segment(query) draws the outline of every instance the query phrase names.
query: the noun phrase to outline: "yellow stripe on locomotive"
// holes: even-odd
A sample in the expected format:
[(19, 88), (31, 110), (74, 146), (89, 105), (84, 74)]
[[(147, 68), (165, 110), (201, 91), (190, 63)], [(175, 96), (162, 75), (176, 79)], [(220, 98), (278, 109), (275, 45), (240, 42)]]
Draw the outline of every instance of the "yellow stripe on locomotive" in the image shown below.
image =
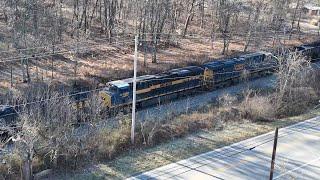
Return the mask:
[(100, 93), (100, 97), (101, 97), (105, 106), (105, 107), (110, 108), (112, 107), (112, 98), (110, 94), (109, 94), (105, 91), (101, 91)]

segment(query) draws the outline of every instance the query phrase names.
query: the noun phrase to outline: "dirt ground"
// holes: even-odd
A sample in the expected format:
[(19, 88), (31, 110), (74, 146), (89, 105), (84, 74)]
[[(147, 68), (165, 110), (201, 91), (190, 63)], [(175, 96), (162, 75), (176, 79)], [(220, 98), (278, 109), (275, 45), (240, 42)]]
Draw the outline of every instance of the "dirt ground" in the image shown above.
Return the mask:
[[(126, 78), (132, 75), (134, 41), (129, 39), (116, 41), (118, 42), (109, 43), (100, 39), (88, 41), (75, 46), (74, 44), (57, 46), (56, 49), (57, 56), (43, 55), (43, 53), (34, 56), (38, 57), (28, 59), (29, 75), (32, 82), (54, 82), (66, 83), (71, 79), (83, 79), (91, 81), (94, 85), (103, 84), (111, 80)], [(145, 54), (142, 47), (139, 52), (138, 75), (149, 74), (154, 74), (165, 71), (169, 69), (191, 65), (199, 65), (209, 61), (227, 56), (233, 56), (243, 53), (244, 44), (243, 37), (238, 37), (231, 41), (228, 54), (224, 56), (220, 54), (223, 47), (222, 38), (213, 42), (208, 38), (198, 36), (196, 37), (189, 37), (182, 39), (170, 39), (171, 46), (166, 46), (161, 42), (157, 54), (158, 63), (151, 63), (153, 47), (149, 47)], [(0, 89), (2, 93), (11, 88), (11, 80), (14, 87), (22, 84), (23, 78), (21, 59), (18, 59), (4, 63), (0, 61)], [(256, 37), (260, 39), (249, 48), (249, 52), (272, 49), (278, 43), (274, 43), (273, 39), (269, 37)], [(319, 36), (303, 34), (298, 41), (298, 36), (294, 35), (290, 41), (288, 37), (282, 38), (281, 43), (285, 42), (287, 47), (301, 44), (312, 41)], [(5, 60), (15, 56), (2, 53), (1, 56), (6, 56)], [(44, 49), (47, 54), (51, 50)], [(144, 66), (144, 60), (146, 60), (146, 66)]]

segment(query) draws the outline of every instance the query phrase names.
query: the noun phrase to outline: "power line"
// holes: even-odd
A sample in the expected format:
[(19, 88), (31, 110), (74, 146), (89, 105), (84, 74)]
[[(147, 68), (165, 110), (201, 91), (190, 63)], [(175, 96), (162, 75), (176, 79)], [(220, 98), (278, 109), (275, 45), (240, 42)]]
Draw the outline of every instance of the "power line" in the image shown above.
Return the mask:
[[(15, 105), (11, 105), (10, 107), (15, 108), (22, 107), (35, 104), (51, 101), (56, 100), (64, 99), (66, 98), (75, 96), (80, 95), (92, 93), (98, 91), (100, 91), (106, 88), (108, 86), (104, 86), (106, 87), (103, 87), (91, 90), (85, 91), (80, 92), (66, 95), (62, 96), (54, 97), (55, 98), (50, 98), (42, 100), (35, 101), (19, 104)], [(4, 116), (0, 116), (0, 118), (2, 117)]]
[[(97, 43), (96, 41), (98, 41), (107, 42), (111, 44), (117, 42), (108, 42), (109, 38), (102, 38), (98, 39), (92, 38), (94, 39), (88, 39), (84, 41), (76, 41), (76, 39), (72, 39), (77, 42), (73, 43), (65, 43), (67, 42), (62, 43), (48, 44), (48, 45), (32, 47), (29, 48), (15, 49), (4, 51), (0, 51), (0, 53), (6, 53), (15, 52), (28, 51), (36, 49), (49, 49), (51, 50), (55, 48), (62, 48), (67, 45), (74, 46), (74, 47), (78, 45), (79, 44), (89, 43), (91, 42), (89, 41), (94, 41), (90, 43)], [(111, 38), (114, 39), (116, 38)]]
[[(37, 101), (27, 102), (29, 103), (24, 103), (16, 105), (15, 105), (10, 106), (14, 108), (17, 107), (21, 107), (34, 104), (60, 99), (71, 97), (79, 95), (88, 94), (93, 92), (102, 90), (109, 86), (106, 86), (104, 87), (92, 90), (79, 92), (77, 93), (61, 96), (54, 98), (46, 99)], [(182, 79), (191, 78), (195, 76), (188, 76), (186, 77), (182, 77), (168, 78), (164, 78), (158, 80), (173, 80)], [(216, 73), (220, 75), (232, 73), (237, 73), (242, 72), (244, 71), (235, 71), (231, 72), (219, 73)], [(270, 69), (278, 67), (279, 66), (273, 66), (271, 67), (261, 68), (257, 70), (263, 70)], [(137, 80), (137, 82), (145, 82), (157, 80), (158, 79), (155, 79), (151, 80), (143, 80), (141, 81)], [(5, 116), (1, 116), (0, 118), (6, 116), (10, 116), (8, 115), (3, 115)], [(214, 81), (208, 81), (211, 82), (216, 82)], [(319, 66), (318, 68), (320, 68)]]
[[(50, 57), (56, 55), (70, 54), (70, 52), (78, 50), (86, 50), (90, 48), (102, 46), (102, 44), (99, 44), (95, 43), (95, 44), (84, 47), (76, 48), (75, 46), (73, 49), (57, 51), (53, 53), (54, 52), (50, 52), (44, 53), (34, 54), (30, 56), (22, 56), (7, 58), (1, 60), (0, 63), (5, 63), (10, 62), (21, 61), (21, 59), (33, 59), (45, 57)], [(128, 40), (126, 41), (116, 42), (120, 44), (123, 43), (129, 43), (134, 41), (132, 40)]]
[[(22, 59), (30, 59), (42, 57), (50, 56), (54, 54), (63, 54), (68, 52), (72, 50), (67, 50), (65, 51), (58, 51), (55, 53), (50, 52), (46, 55), (42, 53), (40, 53), (41, 56), (34, 57), (37, 55), (39, 55), (40, 54), (35, 54), (31, 56), (27, 57), (28, 56), (22, 56), (10, 58), (2, 59), (4, 61), (0, 61), (1, 64), (1, 62), (5, 62), (16, 61)], [(58, 48), (58, 45), (65, 45), (63, 44), (58, 44), (57, 46), (55, 45), (50, 45), (46, 46), (30, 48), (22, 49), (18, 49), (15, 51), (26, 51), (34, 49), (47, 48), (50, 46), (51, 46), (52, 50), (54, 48)], [(209, 37), (201, 36), (202, 37), (191, 36), (192, 38), (201, 39), (209, 38), (211, 39), (213, 37)], [(158, 34), (174, 36), (180, 36), (182, 35), (176, 34), (172, 34), (156, 33)], [(73, 46), (77, 46), (77, 44), (89, 42), (87, 41), (81, 41), (83, 42), (78, 42)], [(114, 42), (110, 43), (109, 41), (109, 44), (115, 44), (122, 43), (121, 41), (119, 42)], [(15, 50), (10, 50), (12, 51), (1, 51), (0, 53), (2, 53), (11, 52)], [(98, 46), (96, 42), (93, 43), (95, 44), (90, 46)], [(133, 42), (133, 40), (131, 41), (122, 41), (125, 42)], [(152, 33), (143, 33), (146, 34), (154, 34)], [(265, 35), (265, 31), (260, 33), (264, 33)], [(106, 38), (101, 41), (108, 39)], [(140, 40), (140, 42), (142, 41), (144, 40)], [(250, 36), (253, 37), (254, 39), (254, 36)], [(77, 48), (75, 47), (74, 47), (75, 49)], [(273, 33), (272, 31), (271, 34)], [(247, 33), (242, 33), (245, 34)], [(219, 34), (218, 32), (217, 34)]]

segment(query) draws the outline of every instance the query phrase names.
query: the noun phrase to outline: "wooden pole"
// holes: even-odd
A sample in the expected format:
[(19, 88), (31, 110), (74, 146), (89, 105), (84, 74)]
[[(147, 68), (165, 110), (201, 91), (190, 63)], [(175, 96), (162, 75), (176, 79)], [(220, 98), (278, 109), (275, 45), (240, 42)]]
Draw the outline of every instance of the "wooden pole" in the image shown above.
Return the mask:
[(274, 167), (275, 163), (276, 151), (277, 146), (278, 134), (278, 128), (276, 128), (275, 133), (274, 139), (274, 143), (272, 157), (271, 166), (269, 180), (272, 180), (273, 179)]
[(134, 144), (135, 140), (135, 130), (136, 106), (136, 85), (137, 69), (137, 64), (138, 48), (138, 35), (136, 35), (135, 40), (135, 45), (134, 62), (134, 69), (133, 86), (133, 94), (132, 111), (132, 116), (131, 133), (131, 143)]

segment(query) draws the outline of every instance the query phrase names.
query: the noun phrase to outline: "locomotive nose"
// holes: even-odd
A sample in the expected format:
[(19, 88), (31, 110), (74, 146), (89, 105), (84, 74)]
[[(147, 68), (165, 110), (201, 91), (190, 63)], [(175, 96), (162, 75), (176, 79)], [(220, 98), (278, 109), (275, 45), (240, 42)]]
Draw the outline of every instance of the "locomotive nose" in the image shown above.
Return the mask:
[(112, 106), (112, 94), (108, 92), (104, 91), (100, 92), (100, 97), (101, 97), (103, 101), (105, 106), (109, 108), (113, 107)]

